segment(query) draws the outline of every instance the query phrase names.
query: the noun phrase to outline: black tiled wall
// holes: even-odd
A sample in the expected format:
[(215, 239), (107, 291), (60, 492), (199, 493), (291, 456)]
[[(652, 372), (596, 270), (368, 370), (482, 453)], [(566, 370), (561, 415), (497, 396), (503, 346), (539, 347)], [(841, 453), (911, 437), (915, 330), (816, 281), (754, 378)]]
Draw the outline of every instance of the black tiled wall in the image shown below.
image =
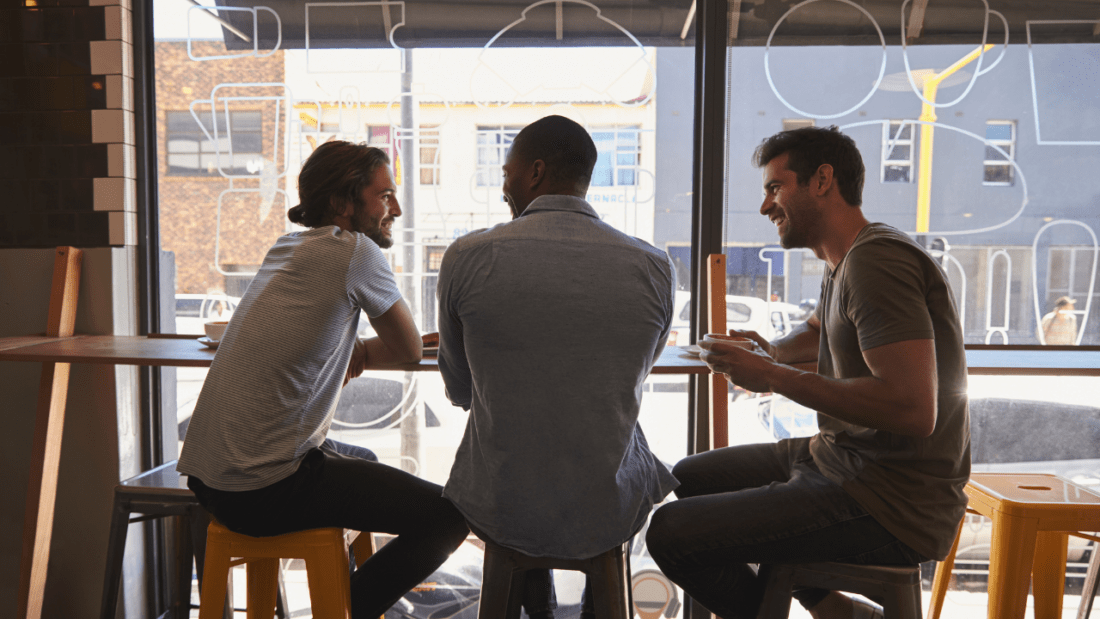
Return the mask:
[(90, 41), (105, 39), (105, 6), (89, 6), (89, 0), (0, 0), (0, 191), (0, 248), (28, 248), (73, 245), (84, 247), (109, 246), (109, 212), (94, 210), (93, 179), (108, 177), (107, 144), (92, 144), (92, 110), (107, 108), (105, 75), (91, 75)]

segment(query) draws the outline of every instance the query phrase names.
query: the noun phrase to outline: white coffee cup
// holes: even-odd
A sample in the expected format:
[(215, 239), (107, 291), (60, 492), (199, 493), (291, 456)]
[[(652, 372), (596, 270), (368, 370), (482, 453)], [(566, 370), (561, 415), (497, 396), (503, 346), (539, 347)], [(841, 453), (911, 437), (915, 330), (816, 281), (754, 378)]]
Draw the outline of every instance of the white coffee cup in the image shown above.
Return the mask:
[(718, 342), (726, 343), (749, 350), (753, 348), (754, 343), (751, 339), (738, 336), (723, 334), (709, 333), (704, 335), (703, 340), (711, 343)]
[(212, 341), (217, 342), (221, 340), (228, 325), (228, 321), (209, 321), (204, 324), (204, 329), (207, 337)]

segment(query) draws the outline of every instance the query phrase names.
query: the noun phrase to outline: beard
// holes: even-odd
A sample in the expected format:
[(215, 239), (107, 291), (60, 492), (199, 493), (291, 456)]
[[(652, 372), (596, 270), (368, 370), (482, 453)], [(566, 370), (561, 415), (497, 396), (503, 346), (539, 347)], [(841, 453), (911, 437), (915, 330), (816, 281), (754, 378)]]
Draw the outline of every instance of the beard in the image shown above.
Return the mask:
[(353, 217), (353, 221), (356, 231), (361, 232), (376, 243), (380, 248), (385, 249), (393, 245), (393, 238), (387, 233), (383, 227), (383, 222), (390, 223), (394, 219), (372, 221), (371, 218), (361, 211), (357, 211)]
[(786, 231), (780, 233), (780, 244), (784, 249), (801, 248), (809, 248), (814, 241), (816, 234), (823, 224), (823, 217), (821, 212), (810, 203), (800, 203), (796, 209), (784, 209), (784, 216), (786, 220)]

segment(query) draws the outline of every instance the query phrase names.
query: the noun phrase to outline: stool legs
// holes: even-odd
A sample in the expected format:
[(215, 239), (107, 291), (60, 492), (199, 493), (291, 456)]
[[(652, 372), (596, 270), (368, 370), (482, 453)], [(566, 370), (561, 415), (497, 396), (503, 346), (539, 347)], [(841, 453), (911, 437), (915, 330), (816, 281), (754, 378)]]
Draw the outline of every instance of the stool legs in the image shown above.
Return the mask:
[(966, 522), (965, 516), (952, 546), (946, 558), (937, 564), (932, 587), (932, 593), (928, 615), (929, 619), (939, 619), (947, 591), (949, 587), (962, 530)]
[(592, 592), (596, 616), (602, 619), (631, 619), (630, 599), (630, 588), (626, 558), (626, 552), (618, 553), (605, 553), (593, 559), (592, 573), (590, 578), (593, 588)]
[(1002, 513), (993, 519), (988, 585), (988, 619), (1019, 619), (1024, 616), (1034, 557), (1037, 532), (1037, 519), (1017, 517)]
[(204, 563), (205, 575), (202, 581), (201, 590), (199, 615), (200, 619), (215, 619), (221, 616), (226, 603), (227, 584), (231, 566), (230, 550), (227, 545), (208, 539)]
[(343, 533), (333, 530), (332, 535), (341, 537), (340, 541), (334, 540), (327, 544), (312, 545), (305, 554), (305, 558), (312, 610), (314, 619), (346, 619), (348, 615), (346, 610), (351, 608), (350, 591), (349, 559), (342, 537)]
[(1032, 572), (1032, 586), (1034, 597), (1034, 609), (1036, 619), (1057, 619), (1061, 617), (1068, 543), (1068, 534), (1059, 532), (1038, 532), (1036, 540), (1035, 554)]
[(515, 566), (509, 558), (507, 552), (503, 552), (491, 544), (486, 544), (484, 559), (482, 586), (479, 604), (478, 619), (496, 619), (518, 617), (522, 603), (523, 584), (526, 571), (514, 571)]
[(1091, 552), (1091, 557), (1087, 571), (1085, 581), (1082, 592), (1082, 597), (1078, 612), (1077, 619), (1088, 619), (1091, 611), (1098, 587), (1098, 572), (1100, 572), (1100, 545), (1094, 542)]
[(254, 559), (248, 561), (246, 568), (247, 578), (247, 619), (273, 619), (275, 610), (278, 590), (278, 575), (280, 564), (279, 559)]
[(125, 546), (129, 522), (129, 511), (116, 500), (113, 510), (109, 534), (107, 564), (105, 573), (100, 615), (101, 619), (114, 619), (116, 610), (123, 565)]
[(789, 616), (791, 600), (791, 593), (793, 586), (793, 573), (789, 566), (781, 565), (761, 565), (759, 575), (767, 584), (757, 615), (757, 619), (785, 619)]

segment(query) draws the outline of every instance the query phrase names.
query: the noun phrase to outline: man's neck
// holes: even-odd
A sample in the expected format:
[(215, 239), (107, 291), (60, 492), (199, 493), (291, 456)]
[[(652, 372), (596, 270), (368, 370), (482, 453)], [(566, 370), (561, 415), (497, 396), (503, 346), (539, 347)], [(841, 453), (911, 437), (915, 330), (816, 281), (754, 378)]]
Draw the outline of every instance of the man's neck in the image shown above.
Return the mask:
[(816, 256), (826, 262), (830, 269), (834, 270), (848, 252), (857, 236), (869, 223), (863, 214), (861, 208), (852, 206), (842, 202), (826, 210), (829, 215), (823, 228), (821, 241), (813, 249)]

